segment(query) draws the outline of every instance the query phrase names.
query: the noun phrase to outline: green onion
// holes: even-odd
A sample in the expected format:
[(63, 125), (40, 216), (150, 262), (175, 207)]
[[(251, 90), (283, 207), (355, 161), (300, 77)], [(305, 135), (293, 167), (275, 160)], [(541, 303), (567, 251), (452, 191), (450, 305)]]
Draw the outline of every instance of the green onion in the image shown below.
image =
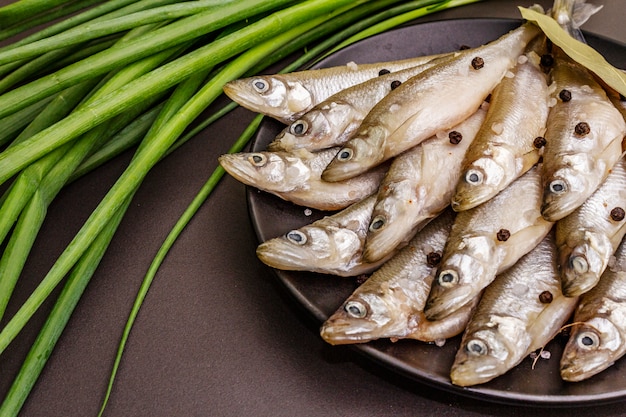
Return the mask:
[(118, 210), (78, 261), (68, 278), (61, 293), (23, 363), (0, 408), (0, 415), (7, 416), (16, 416), (39, 376), (88, 283), (95, 271), (107, 248), (132, 199), (132, 194)]
[(162, 104), (150, 109), (135, 119), (119, 132), (112, 137), (108, 142), (92, 153), (86, 158), (72, 174), (67, 183), (74, 181), (97, 168), (127, 150), (138, 144), (147, 133), (155, 121), (161, 109)]
[(11, 25), (15, 22), (19, 22), (30, 18), (35, 15), (53, 10), (59, 6), (65, 5), (65, 3), (71, 3), (71, 0), (20, 0), (16, 2), (0, 8), (0, 26), (7, 27)]
[(35, 119), (44, 107), (45, 108), (52, 99), (50, 96), (38, 102), (36, 102), (25, 108), (4, 118), (0, 119), (0, 146), (12, 141), (17, 136), (18, 136), (21, 130)]
[(0, 52), (0, 64), (4, 64), (12, 61), (30, 58), (59, 48), (82, 43), (86, 41), (125, 31), (136, 27), (159, 22), (172, 20), (202, 13), (220, 6), (225, 6), (228, 2), (224, 0), (205, 0), (164, 6), (120, 17), (82, 26), (65, 31), (57, 35), (2, 52)]
[[(97, 76), (134, 61), (214, 31), (235, 22), (286, 4), (289, 0), (247, 0), (227, 4), (222, 7), (182, 19), (140, 38), (135, 39), (119, 47), (111, 48), (23, 86), (17, 88), (0, 96), (0, 118), (59, 91), (82, 80)], [(222, 53), (214, 58), (213, 62), (221, 61), (246, 49), (254, 40), (245, 38), (244, 32), (249, 28), (245, 28), (232, 35), (235, 37), (228, 40), (221, 39), (219, 46), (213, 43), (196, 51), (194, 55), (199, 58), (195, 64), (183, 62), (176, 68), (168, 68), (171, 72), (157, 80), (149, 80), (147, 85), (135, 86), (141, 90), (135, 95), (146, 95), (145, 91), (156, 90), (155, 83), (167, 84), (167, 89), (191, 73), (202, 68), (202, 59), (209, 60), (215, 49)], [(118, 104), (134, 104), (134, 100), (123, 97), (111, 98)], [(256, 36), (272, 37), (273, 31), (269, 27), (267, 33), (257, 32)], [(220, 45), (230, 43), (229, 47)], [(214, 64), (206, 64), (207, 68)], [(142, 22), (137, 22), (139, 27)], [(206, 51), (208, 56), (203, 56)], [(123, 107), (118, 111), (124, 111)]]
[[(131, 163), (91, 215), (84, 225), (25, 303), (0, 332), (0, 352), (4, 350), (60, 281), (68, 272), (125, 200), (139, 185), (148, 172), (167, 150), (184, 129), (221, 91), (222, 85), (237, 75), (233, 74), (225, 74), (220, 78), (214, 78), (176, 114), (176, 118), (162, 129), (152, 142), (144, 147), (143, 152), (137, 154)], [(175, 65), (184, 75), (241, 52), (245, 47), (279, 34), (284, 31), (285, 26), (290, 27), (305, 23), (315, 16), (327, 13), (345, 4), (358, 3), (350, 0), (316, 0), (305, 2), (277, 12), (236, 32), (199, 49), (203, 54), (194, 54), (194, 58), (183, 61), (189, 65), (181, 70), (180, 65)], [(98, 112), (102, 106), (111, 114), (116, 114), (130, 107), (127, 103), (137, 104), (135, 100), (140, 97), (145, 99), (145, 89), (137, 88), (137, 84), (143, 85), (145, 79), (162, 81), (162, 74), (175, 75), (165, 69), (179, 60), (161, 67), (157, 77), (149, 77), (154, 71), (120, 89), (125, 94), (108, 95), (90, 105), (82, 106), (89, 111), (78, 110), (64, 120), (73, 119), (73, 115), (79, 114), (81, 120), (77, 124), (90, 126), (99, 118), (107, 119)], [(18, 149), (12, 156), (23, 152), (29, 155), (37, 155), (38, 152), (30, 152), (29, 148), (38, 145), (32, 141), (27, 140), (4, 152), (4, 156), (13, 149)], [(0, 163), (12, 164), (5, 156)], [(71, 120), (68, 127), (77, 122)], [(112, 103), (115, 99), (124, 101)], [(47, 141), (54, 140), (48, 135)], [(203, 61), (201, 66), (197, 60)], [(179, 72), (178, 77), (183, 78)]]
[[(129, 0), (110, 0), (62, 20), (55, 24), (42, 29), (32, 34), (14, 42), (0, 49), (0, 51), (12, 48), (55, 35), (69, 29), (88, 22), (92, 23), (105, 19), (109, 19), (144, 10), (176, 2), (172, 0), (143, 0), (139, 1)], [(63, 8), (61, 13), (50, 13), (38, 19), (31, 19), (25, 22), (18, 23), (8, 29), (0, 30), (0, 40), (6, 39), (17, 34), (21, 33), (34, 26), (57, 19), (62, 16), (71, 14), (83, 7), (89, 6), (97, 1), (85, 0)], [(74, 6), (79, 7), (74, 10)]]
[(428, 1), (419, 0), (407, 2), (407, 3), (388, 10), (377, 23), (374, 16), (369, 21), (363, 22), (361, 26), (363, 30), (359, 33), (338, 44), (323, 56), (331, 54), (353, 43), (406, 23), (413, 20), (441, 10), (478, 2), (482, 0), (458, 0)]
[(32, 28), (52, 21), (56, 19), (62, 18), (88, 7), (98, 2), (98, 0), (80, 0), (63, 7), (49, 12), (29, 17), (28, 19), (15, 21), (9, 26), (2, 26), (0, 29), (0, 40), (4, 40), (20, 34)]

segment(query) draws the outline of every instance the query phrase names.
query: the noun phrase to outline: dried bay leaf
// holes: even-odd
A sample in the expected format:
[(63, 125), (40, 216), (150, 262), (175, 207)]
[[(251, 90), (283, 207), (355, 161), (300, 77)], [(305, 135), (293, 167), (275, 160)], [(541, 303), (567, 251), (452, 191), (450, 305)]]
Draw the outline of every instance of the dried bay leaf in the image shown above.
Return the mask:
[(572, 37), (551, 17), (528, 8), (518, 7), (523, 18), (536, 24), (554, 44), (561, 48), (568, 56), (594, 73), (613, 89), (626, 96), (626, 73), (610, 64), (602, 55), (590, 46), (577, 40)]

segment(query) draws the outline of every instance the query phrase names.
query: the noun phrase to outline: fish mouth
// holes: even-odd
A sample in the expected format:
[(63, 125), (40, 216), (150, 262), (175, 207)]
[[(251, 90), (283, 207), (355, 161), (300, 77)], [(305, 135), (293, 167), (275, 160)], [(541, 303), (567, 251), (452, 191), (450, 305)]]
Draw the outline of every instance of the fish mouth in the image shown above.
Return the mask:
[(387, 256), (393, 251), (406, 245), (406, 244), (413, 237), (417, 231), (415, 228), (406, 229), (405, 225), (399, 225), (398, 222), (389, 222), (387, 218), (384, 228), (374, 231), (368, 231), (362, 257), (366, 262), (371, 263), (377, 262)]
[(607, 247), (606, 253), (612, 253), (610, 242), (605, 242), (606, 239), (599, 239), (589, 235), (586, 239), (592, 242), (575, 247), (567, 257), (561, 263), (561, 287), (563, 295), (567, 297), (573, 297), (581, 295), (594, 287), (599, 281), (602, 273), (608, 263), (608, 257), (603, 258), (594, 248)]
[(267, 150), (272, 152), (281, 151), (290, 151), (295, 149), (294, 145), (296, 141), (293, 136), (284, 130), (277, 134), (277, 135), (267, 146)]
[(608, 351), (596, 351), (592, 354), (586, 354), (586, 352), (580, 352), (577, 348), (575, 353), (571, 355), (563, 355), (560, 366), (560, 374), (562, 379), (566, 381), (575, 382), (581, 381), (599, 373), (615, 363)]
[(477, 366), (471, 362), (467, 361), (453, 366), (450, 372), (451, 383), (458, 386), (471, 386), (485, 383), (495, 378), (501, 374), (499, 361), (494, 360), (488, 360), (489, 364), (480, 364), (480, 373), (477, 369)]
[(234, 80), (227, 83), (223, 86), (223, 90), (226, 95), (232, 100), (239, 104), (243, 107), (248, 108), (257, 108), (262, 106), (266, 106), (266, 102), (259, 97), (249, 94), (247, 90), (240, 80)]
[(554, 222), (573, 212), (578, 205), (575, 203), (569, 182), (563, 178), (559, 177), (553, 177), (548, 179), (544, 188), (543, 197), (543, 202), (541, 208), (541, 213), (545, 220)]
[[(354, 156), (354, 151), (350, 148), (341, 148), (338, 152), (334, 159), (333, 158), (324, 170), (321, 175), (322, 180), (330, 182), (334, 182), (343, 181), (349, 179), (365, 172), (367, 169), (361, 162), (353, 160)], [(348, 153), (350, 159), (348, 159)]]
[(240, 159), (237, 155), (233, 154), (225, 154), (218, 157), (218, 161), (224, 170), (230, 175), (234, 178), (243, 183), (247, 185), (253, 185), (253, 178), (251, 174), (245, 169), (243, 164), (239, 163)]
[(364, 343), (376, 339), (369, 334), (377, 326), (367, 326), (368, 322), (359, 323), (359, 325), (355, 327), (353, 320), (352, 322), (343, 318), (329, 318), (322, 326), (320, 330), (320, 334), (323, 340), (332, 345), (339, 345), (359, 343)]
[(310, 266), (312, 260), (297, 251), (290, 250), (289, 244), (284, 244), (277, 240), (273, 240), (273, 239), (262, 243), (257, 247), (256, 252), (257, 257), (264, 263), (269, 266), (277, 269), (290, 270), (301, 270)]
[(456, 288), (458, 289), (448, 290), (438, 295), (434, 295), (429, 297), (424, 308), (424, 314), (427, 320), (432, 321), (440, 320), (446, 318), (467, 305), (472, 299), (468, 297), (469, 292), (462, 288)]

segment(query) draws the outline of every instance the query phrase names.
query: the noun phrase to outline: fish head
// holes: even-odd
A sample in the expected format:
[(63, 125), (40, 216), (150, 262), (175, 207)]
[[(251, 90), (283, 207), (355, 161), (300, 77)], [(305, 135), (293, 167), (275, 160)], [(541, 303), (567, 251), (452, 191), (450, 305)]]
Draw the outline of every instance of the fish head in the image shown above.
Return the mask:
[(362, 240), (357, 233), (349, 229), (335, 226), (321, 227), (310, 225), (288, 232), (284, 235), (265, 241), (258, 246), (256, 252), (258, 258), (265, 264), (274, 268), (285, 270), (313, 270), (329, 272), (346, 268), (353, 264), (354, 258), (359, 256), (362, 246)]
[[(419, 211), (422, 206), (419, 196), (420, 192), (412, 185), (411, 181), (397, 181), (385, 185), (383, 191), (379, 190), (379, 198), (374, 208), (368, 229), (364, 247), (363, 258), (370, 262), (376, 261), (382, 258), (392, 250), (407, 242), (414, 234), (413, 232), (419, 228), (420, 224), (415, 224), (419, 216)], [(422, 225), (427, 222), (423, 220)]]
[(300, 82), (288, 81), (279, 75), (272, 75), (268, 76), (258, 76), (234, 80), (225, 84), (223, 88), (226, 95), (242, 106), (250, 110), (261, 113), (287, 123), (312, 107), (313, 103), (312, 93)]
[(383, 147), (386, 137), (386, 130), (380, 126), (375, 126), (360, 132), (349, 140), (337, 153), (322, 173), (322, 179), (326, 181), (333, 182), (345, 180), (356, 176), (368, 170), (383, 161), (384, 157)]
[(298, 155), (285, 152), (267, 152), (263, 152), (224, 154), (219, 157), (220, 164), (229, 174), (242, 183), (267, 191), (282, 192), (291, 191), (306, 182), (310, 175), (310, 170)]
[(505, 182), (508, 178), (504, 167), (493, 158), (489, 157), (482, 157), (473, 162), (461, 172), (461, 175), (456, 187), (454, 195), (451, 202), (452, 208), (456, 211), (463, 211), (474, 207), (488, 200), (494, 196), (506, 186)]
[(524, 339), (523, 332), (519, 332), (519, 326), (512, 324), (505, 329), (508, 325), (496, 322), (489, 322), (476, 331), (464, 335), (460, 346), (456, 354), (450, 373), (451, 383), (460, 386), (470, 386), (484, 383), (504, 373), (510, 368), (510, 364), (519, 360), (526, 351), (518, 348), (514, 340), (518, 336)]
[(486, 284), (482, 278), (492, 273), (495, 277), (495, 271), (489, 271), (486, 264), (478, 258), (464, 253), (454, 253), (442, 261), (432, 285), (424, 310), (426, 318), (430, 320), (441, 320), (473, 300)]
[(312, 151), (325, 148), (332, 146), (330, 142), (332, 139), (332, 127), (331, 123), (322, 110), (313, 109), (303, 115), (284, 129), (276, 137), (267, 147), (269, 151), (277, 151), (282, 150), (289, 151), (295, 149), (306, 149)]
[(543, 190), (543, 200), (541, 210), (542, 215), (546, 220), (554, 222), (570, 214), (577, 208), (595, 191), (599, 184), (599, 179), (603, 179), (606, 175), (601, 173), (606, 169), (605, 164), (599, 162), (595, 165), (586, 154), (574, 154), (563, 157), (563, 165), (550, 172), (547, 164), (543, 164), (544, 169), (542, 174)]
[(385, 337), (400, 337), (406, 333), (408, 316), (404, 313), (404, 309), (394, 300), (392, 296), (381, 291), (374, 292), (360, 292), (349, 297), (340, 308), (323, 323), (320, 332), (323, 339), (327, 342), (334, 345), (342, 344), (361, 343)]
[(625, 342), (616, 326), (605, 317), (597, 316), (586, 322), (575, 324), (563, 352), (560, 363), (560, 375), (566, 381), (580, 381), (588, 378), (600, 372), (613, 364), (616, 359), (621, 356), (624, 350), (623, 346)]
[(562, 291), (565, 296), (570, 297), (578, 296), (588, 291), (597, 284), (602, 274), (607, 266), (611, 256), (614, 252), (612, 243), (606, 235), (602, 233), (594, 233), (587, 230), (583, 230), (578, 233), (582, 237), (574, 247), (560, 246), (558, 253), (558, 262), (560, 270), (560, 275)]

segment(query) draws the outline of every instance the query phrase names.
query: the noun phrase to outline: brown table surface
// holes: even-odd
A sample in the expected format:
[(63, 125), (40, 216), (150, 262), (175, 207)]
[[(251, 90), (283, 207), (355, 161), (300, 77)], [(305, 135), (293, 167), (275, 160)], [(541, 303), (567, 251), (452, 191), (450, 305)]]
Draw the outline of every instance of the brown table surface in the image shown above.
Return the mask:
[[(271, 271), (255, 258), (256, 239), (247, 211), (244, 186), (229, 177), (225, 178), (176, 243), (158, 273), (133, 330), (115, 383), (106, 416), (377, 416), (381, 415), (492, 416), (566, 416), (573, 410), (515, 407), (468, 399), (401, 378), (347, 348), (326, 346), (317, 333), (317, 326), (286, 296)], [(215, 167), (217, 156), (225, 152), (254, 114), (239, 108), (155, 167), (137, 194), (121, 226), (20, 415), (27, 416), (95, 416), (102, 400), (119, 339), (137, 289), (151, 260), (169, 230)], [(66, 188), (54, 203), (7, 312), (9, 318), (36, 285), (129, 160), (129, 153)], [(0, 395), (4, 395), (51, 305), (47, 303), (0, 358)], [(519, 17), (516, 5), (531, 6), (531, 1), (492, 0), (431, 15), (422, 21), (464, 17)], [(623, 1), (598, 1), (606, 6), (585, 25), (585, 30), (626, 43)], [(600, 416), (623, 415), (623, 402), (580, 411)], [(540, 1), (547, 8), (551, 1)]]

